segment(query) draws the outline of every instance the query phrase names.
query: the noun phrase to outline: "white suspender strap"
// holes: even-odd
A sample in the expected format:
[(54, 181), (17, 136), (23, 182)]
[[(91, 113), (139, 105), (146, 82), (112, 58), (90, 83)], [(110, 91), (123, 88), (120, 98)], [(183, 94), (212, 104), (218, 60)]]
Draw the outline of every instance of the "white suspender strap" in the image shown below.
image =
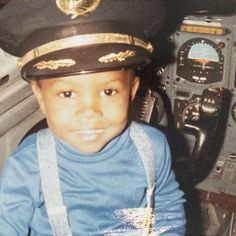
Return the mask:
[(145, 221), (144, 225), (147, 226), (144, 228), (142, 236), (146, 236), (149, 235), (151, 229), (152, 223), (152, 217), (154, 206), (154, 192), (156, 183), (155, 181), (156, 177), (155, 157), (152, 144), (151, 141), (143, 129), (138, 124), (133, 122), (131, 125), (130, 135), (134, 142), (137, 148), (139, 154), (141, 158), (144, 168), (147, 179), (148, 189), (147, 187), (146, 195), (147, 203), (145, 215)]
[[(155, 182), (156, 176), (155, 178), (156, 173), (155, 168), (156, 170), (155, 163), (155, 157), (151, 141), (143, 129), (138, 124), (133, 122), (131, 125), (131, 128), (130, 135), (134, 142), (137, 148), (139, 154), (142, 160), (144, 168), (147, 177), (148, 189), (148, 193), (147, 191), (148, 198), (150, 198), (150, 196), (153, 192), (155, 187)], [(148, 199), (149, 200), (147, 204), (148, 206), (152, 206), (151, 199)]]
[(72, 234), (69, 225), (66, 206), (63, 203), (62, 195), (61, 190), (60, 184), (59, 173), (56, 154), (54, 137), (52, 135), (49, 130), (45, 129), (39, 131), (37, 135), (37, 149), (39, 162), (39, 166), (41, 178), (42, 189), (44, 197), (46, 207), (49, 219), (53, 232), (54, 236), (72, 236)]

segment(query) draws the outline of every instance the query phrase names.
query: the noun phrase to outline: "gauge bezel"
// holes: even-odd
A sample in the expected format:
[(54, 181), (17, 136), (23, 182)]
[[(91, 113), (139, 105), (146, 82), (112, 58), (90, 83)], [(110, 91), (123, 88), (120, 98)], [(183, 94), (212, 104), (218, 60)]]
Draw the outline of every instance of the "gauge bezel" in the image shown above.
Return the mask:
[[(182, 44), (178, 51), (177, 56), (177, 69), (176, 74), (180, 77), (190, 82), (198, 83), (203, 84), (207, 84), (222, 81), (223, 77), (224, 67), (224, 56), (222, 50), (222, 48), (218, 46), (218, 44), (211, 40), (206, 38), (200, 37), (198, 38), (194, 38), (189, 40)], [(215, 62), (209, 60), (207, 66), (212, 69), (209, 69), (205, 68), (201, 69), (201, 64), (198, 62), (194, 62), (195, 64), (199, 63), (199, 68), (194, 68), (193, 63), (193, 60), (188, 58), (189, 51), (190, 51), (193, 46), (199, 44), (206, 44), (208, 45), (217, 53), (219, 61)]]

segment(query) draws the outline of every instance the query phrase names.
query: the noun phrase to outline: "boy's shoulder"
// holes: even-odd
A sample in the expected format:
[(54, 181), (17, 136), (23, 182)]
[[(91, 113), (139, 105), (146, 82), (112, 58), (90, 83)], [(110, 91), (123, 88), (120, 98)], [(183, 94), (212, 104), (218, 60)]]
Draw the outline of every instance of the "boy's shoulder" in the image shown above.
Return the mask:
[[(149, 146), (152, 150), (154, 155), (154, 158), (156, 163), (156, 167), (158, 167), (158, 171), (160, 170), (159, 166), (160, 167), (164, 166), (164, 164), (169, 162), (170, 161), (169, 150), (169, 146), (165, 135), (159, 128), (152, 126), (148, 124), (138, 123), (136, 123), (145, 133), (146, 134), (148, 139), (151, 144), (151, 147)], [(146, 144), (143, 145), (139, 145), (142, 146), (139, 148), (143, 149), (141, 148), (145, 149), (146, 148)], [(142, 143), (144, 143), (147, 141), (143, 140), (142, 139)], [(146, 152), (150, 153), (148, 148), (148, 151)]]
[(14, 172), (17, 165), (17, 169), (21, 169), (23, 174), (29, 175), (33, 173), (38, 173), (39, 169), (38, 165), (37, 150), (37, 133), (32, 133), (23, 139), (21, 143), (15, 148), (6, 160), (3, 167), (3, 172), (9, 174)]
[(36, 147), (37, 139), (37, 134), (35, 133), (33, 133), (29, 135), (24, 138), (21, 142), (16, 148), (13, 152), (13, 154), (20, 152), (23, 152), (34, 147)]
[(37, 132), (35, 133), (33, 133), (26, 136), (22, 141), (16, 148), (12, 153), (11, 156), (15, 156), (29, 154), (35, 154), (35, 153), (37, 149)]
[(163, 140), (165, 141), (166, 140), (166, 136), (165, 135), (159, 128), (149, 125), (150, 124), (139, 123), (133, 122), (135, 123), (140, 127), (141, 127), (151, 140), (156, 141), (154, 142)]
[(162, 154), (166, 152), (166, 148), (169, 149), (169, 145), (165, 134), (158, 128), (150, 125), (149, 124), (139, 123), (138, 122), (138, 126), (141, 127), (148, 137), (148, 138), (152, 145), (154, 152), (158, 155), (162, 153)]

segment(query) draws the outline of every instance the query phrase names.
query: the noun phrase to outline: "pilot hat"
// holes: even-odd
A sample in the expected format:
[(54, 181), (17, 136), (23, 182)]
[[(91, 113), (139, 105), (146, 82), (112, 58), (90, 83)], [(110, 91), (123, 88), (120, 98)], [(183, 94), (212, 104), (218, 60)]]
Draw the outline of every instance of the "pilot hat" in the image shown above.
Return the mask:
[(52, 78), (71, 75), (113, 70), (125, 68), (140, 68), (149, 63), (153, 48), (150, 41), (157, 33), (163, 21), (165, 13), (164, 6), (161, 0), (39, 0), (12, 0), (0, 10), (0, 47), (7, 52), (20, 58), (18, 64), (21, 70), (22, 77), (27, 80)]

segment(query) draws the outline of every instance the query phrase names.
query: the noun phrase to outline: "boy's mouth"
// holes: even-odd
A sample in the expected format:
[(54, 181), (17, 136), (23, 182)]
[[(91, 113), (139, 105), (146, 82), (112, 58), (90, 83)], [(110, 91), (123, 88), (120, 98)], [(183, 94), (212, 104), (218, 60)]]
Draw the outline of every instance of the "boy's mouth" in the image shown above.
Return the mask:
[(103, 132), (103, 129), (85, 129), (83, 130), (79, 130), (75, 131), (79, 134), (86, 135), (96, 134), (99, 134)]
[(95, 140), (98, 136), (104, 132), (104, 129), (82, 129), (84, 130), (79, 130), (75, 131), (76, 134), (84, 140), (87, 141), (91, 141)]

